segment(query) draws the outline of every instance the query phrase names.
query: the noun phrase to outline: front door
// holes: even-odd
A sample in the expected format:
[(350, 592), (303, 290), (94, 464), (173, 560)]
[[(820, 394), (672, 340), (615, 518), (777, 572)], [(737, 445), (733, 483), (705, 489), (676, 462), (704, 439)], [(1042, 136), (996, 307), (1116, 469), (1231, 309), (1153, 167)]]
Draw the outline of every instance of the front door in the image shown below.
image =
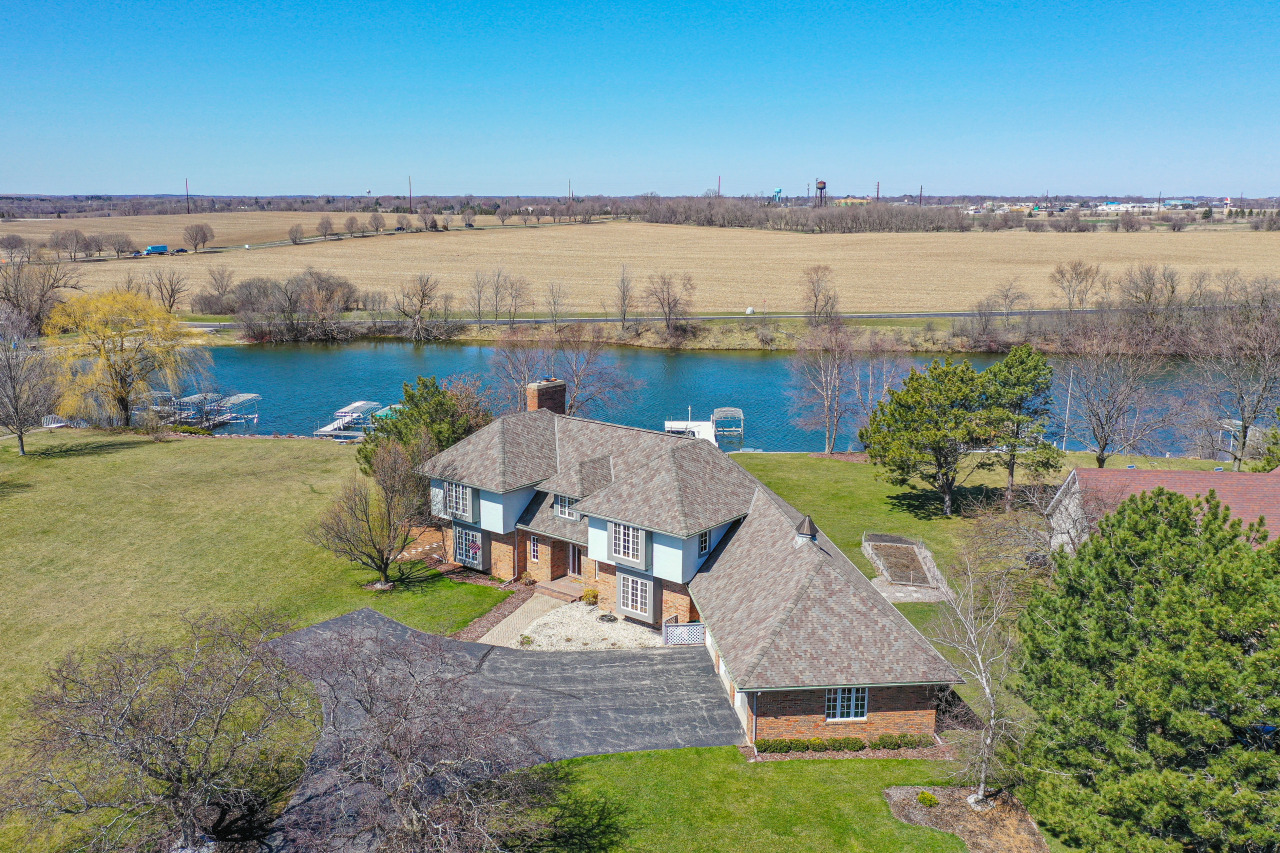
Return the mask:
[(581, 552), (580, 547), (574, 544), (568, 545), (568, 576), (581, 580), (582, 575), (581, 562)]

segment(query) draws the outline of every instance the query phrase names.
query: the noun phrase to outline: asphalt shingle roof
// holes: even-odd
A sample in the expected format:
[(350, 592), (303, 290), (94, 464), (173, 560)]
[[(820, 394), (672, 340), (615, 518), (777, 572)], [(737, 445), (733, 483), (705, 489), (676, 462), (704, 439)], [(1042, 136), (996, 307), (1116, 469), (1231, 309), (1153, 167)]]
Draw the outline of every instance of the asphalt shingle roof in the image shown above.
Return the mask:
[(1073, 473), (1081, 489), (1091, 491), (1108, 500), (1118, 502), (1136, 493), (1153, 490), (1158, 487), (1190, 497), (1205, 496), (1212, 490), (1219, 501), (1230, 509), (1232, 516), (1240, 519), (1246, 525), (1261, 518), (1280, 519), (1280, 471), (1260, 473), (1236, 472), (1078, 468)]
[(795, 528), (803, 516), (763, 485), (759, 485), (747, 517), (723, 538), (688, 587), (733, 680), (740, 690), (847, 685), (958, 683), (962, 680), (955, 670), (820, 530), (816, 540), (798, 540)]
[(584, 516), (602, 517), (685, 538), (727, 522), (735, 522), (687, 586), (737, 686), (742, 690), (843, 685), (955, 683), (961, 680), (954, 669), (820, 530), (814, 539), (797, 540), (796, 528), (803, 516), (717, 448), (703, 440), (570, 417), (538, 410), (505, 416), (418, 467), (421, 474), (499, 493), (535, 485), (538, 491), (517, 522), (522, 528), (585, 545), (587, 521), (572, 522), (554, 515), (552, 493), (581, 498), (576, 507)]
[(750, 503), (755, 481), (723, 453), (704, 440), (559, 415), (544, 409), (504, 416), (437, 455), (416, 470), (426, 476), (459, 482), (484, 490), (502, 493), (536, 484), (541, 491), (583, 499), (577, 508), (582, 512), (686, 538), (744, 515)]

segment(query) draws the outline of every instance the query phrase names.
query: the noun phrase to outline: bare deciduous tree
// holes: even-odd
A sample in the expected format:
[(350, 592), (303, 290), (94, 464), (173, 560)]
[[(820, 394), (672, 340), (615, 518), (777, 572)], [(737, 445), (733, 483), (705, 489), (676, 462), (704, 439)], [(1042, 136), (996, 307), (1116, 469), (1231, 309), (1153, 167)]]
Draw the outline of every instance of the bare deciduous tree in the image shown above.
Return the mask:
[(544, 306), (548, 316), (552, 323), (554, 334), (558, 335), (560, 331), (560, 325), (568, 306), (568, 296), (563, 286), (557, 282), (550, 282), (547, 286), (544, 301)]
[(466, 208), (461, 211), (461, 217), (465, 227), (473, 227), (476, 219), (476, 213), (474, 209), (470, 208)]
[(619, 322), (622, 332), (626, 331), (629, 318), (634, 308), (636, 299), (633, 280), (624, 264), (620, 271), (619, 276), (615, 283), (614, 294), (614, 306), (619, 318)]
[(1093, 453), (1100, 469), (1116, 453), (1141, 452), (1160, 431), (1177, 425), (1184, 415), (1185, 401), (1178, 396), (1160, 394), (1160, 386), (1169, 368), (1154, 346), (1143, 342), (1139, 330), (1122, 327), (1104, 316), (1066, 336), (1055, 375), (1054, 399), (1064, 400), (1065, 434)]
[(527, 206), (524, 206), (519, 209), (518, 214), (523, 225), (528, 225), (532, 217), (532, 212), (531, 208)]
[(212, 840), (221, 846), (262, 842), (269, 833), (279, 804), (300, 777), (320, 724), (303, 677), (286, 665), (270, 644), (289, 627), (270, 614), (255, 612), (228, 617), (212, 615), (184, 616), (182, 637), (173, 643), (155, 643), (153, 635), (126, 637), (90, 654), (73, 651), (49, 669), (45, 682), (34, 691), (15, 745), (17, 758), (6, 774), (8, 806), (32, 818), (47, 842), (55, 834), (82, 850), (195, 850)]
[(381, 213), (375, 212), (370, 215), (368, 222), (368, 227), (376, 233), (380, 233), (386, 227), (385, 219)]
[(487, 277), (488, 289), (488, 303), (495, 324), (499, 322), (507, 302), (510, 281), (508, 276), (503, 269), (497, 268)]
[(193, 250), (199, 252), (200, 248), (207, 245), (215, 236), (213, 230), (209, 225), (202, 223), (186, 226), (183, 232), (185, 242), (192, 246)]
[(357, 839), (385, 853), (453, 853), (547, 848), (567, 779), (559, 765), (536, 766), (547, 760), (535, 738), (536, 722), (509, 697), (484, 694), (467, 683), (477, 664), (431, 635), (398, 631), (375, 625), (346, 627), (320, 644), (299, 651), (300, 668), (316, 681), (327, 713), (319, 753), (325, 757), (313, 778), (304, 781), (305, 794), (282, 820), (284, 836), (301, 849), (325, 850), (336, 840), (343, 849)]
[(807, 322), (812, 327), (831, 324), (838, 316), (838, 295), (831, 285), (833, 272), (829, 265), (814, 265), (803, 269), (805, 310)]
[(477, 331), (483, 329), (485, 320), (484, 312), (489, 292), (489, 275), (477, 270), (473, 275), (470, 285), (467, 291), (467, 307), (471, 316), (475, 318)]
[(585, 338), (562, 343), (555, 352), (552, 361), (555, 374), (566, 381), (566, 413), (572, 416), (584, 416), (613, 406), (637, 388), (640, 383), (622, 370), (608, 352), (609, 339), (599, 326), (593, 326)]
[(855, 405), (853, 391), (855, 368), (852, 345), (844, 329), (836, 326), (825, 326), (814, 330), (800, 344), (790, 362), (791, 386), (788, 392), (797, 425), (806, 430), (822, 430), (824, 434), (824, 453), (835, 452), (836, 440), (841, 433), (845, 418)]
[(359, 218), (353, 215), (349, 215), (344, 222), (344, 228), (348, 235), (353, 237), (358, 230), (359, 232), (362, 228)]
[(185, 275), (179, 271), (156, 269), (151, 272), (146, 281), (146, 288), (151, 297), (171, 313), (175, 312), (179, 301), (190, 289)]
[(125, 234), (118, 234), (113, 234), (105, 235), (104, 239), (108, 247), (115, 252), (117, 258), (137, 251), (137, 248), (132, 238)]
[(296, 245), (301, 244), (305, 238), (305, 232), (303, 226), (299, 224), (295, 224), (288, 229), (288, 238), (291, 244)]
[(96, 257), (103, 251), (106, 245), (104, 235), (92, 234), (86, 236), (83, 243), (82, 250), (86, 256), (92, 255)]
[(397, 297), (394, 305), (395, 309), (409, 324), (409, 338), (416, 343), (430, 339), (431, 320), (435, 319), (440, 285), (439, 279), (428, 273), (422, 273), (417, 276), (411, 284), (405, 287)]
[(38, 330), (42, 329), (54, 307), (62, 301), (67, 291), (80, 289), (78, 274), (71, 267), (58, 262), (48, 263), (38, 263), (20, 258), (0, 266), (0, 306), (7, 306), (12, 312), (25, 319), (31, 327)]
[(514, 328), (518, 314), (530, 305), (532, 301), (529, 293), (531, 286), (528, 280), (519, 276), (508, 276), (506, 280), (505, 295), (507, 319), (509, 328)]
[(24, 238), (16, 234), (7, 234), (0, 238), (0, 250), (4, 251), (6, 256), (11, 263), (19, 259), (25, 259), (29, 258), (30, 252), (30, 246)]
[(1011, 324), (1013, 315), (1020, 309), (1030, 306), (1030, 297), (1018, 284), (1018, 278), (1012, 278), (996, 290), (994, 296), (999, 304), (1004, 316), (1004, 324), (1007, 329)]
[(17, 314), (6, 306), (0, 306), (0, 429), (16, 435), (19, 455), (25, 455), (25, 438), (27, 433), (41, 425), (43, 417), (54, 412), (58, 401), (58, 371), (56, 362), (38, 346), (38, 336), (26, 318)]
[(505, 222), (511, 217), (511, 210), (504, 205), (498, 207), (495, 211), (495, 216), (501, 225), (505, 225)]
[(399, 214), (396, 218), (396, 225), (398, 230), (407, 232), (411, 230), (412, 224), (410, 217), (405, 214)]
[(1087, 308), (1089, 304), (1090, 296), (1099, 285), (1103, 274), (1100, 266), (1089, 264), (1083, 261), (1074, 261), (1069, 263), (1058, 263), (1050, 276), (1050, 282), (1061, 295), (1066, 307), (1069, 312)]
[(1231, 302), (1199, 313), (1191, 361), (1195, 365), (1201, 390), (1199, 428), (1206, 448), (1216, 453), (1225, 453), (1230, 458), (1233, 471), (1239, 471), (1247, 454), (1256, 451), (1260, 430), (1280, 405), (1280, 297), (1271, 281), (1263, 279), (1254, 282), (1243, 291), (1227, 295)]
[(646, 298), (663, 320), (665, 331), (669, 334), (673, 333), (690, 311), (693, 294), (695, 289), (691, 275), (687, 273), (680, 275), (667, 272), (660, 272), (649, 276), (649, 284), (645, 292)]
[(326, 215), (321, 217), (317, 224), (317, 234), (325, 240), (335, 233), (335, 228), (332, 218)]
[(952, 729), (966, 780), (978, 789), (969, 802), (979, 808), (991, 797), (990, 786), (1006, 787), (1017, 779), (1014, 763), (1007, 760), (1010, 753), (1016, 753), (1029, 729), (1020, 704), (1012, 699), (1006, 685), (1017, 670), (1016, 618), (1022, 607), (1025, 568), (971, 546), (961, 549), (961, 565), (953, 567), (947, 583), (943, 582), (943, 609), (930, 635), (935, 644), (954, 651), (949, 657), (971, 689), (967, 709), (976, 719), (976, 730)]
[(379, 446), (372, 458), (370, 476), (354, 475), (342, 487), (338, 497), (310, 529), (309, 537), (312, 542), (338, 556), (356, 563), (379, 574), (378, 589), (391, 589), (393, 584), (390, 574), (395, 562), (413, 538), (412, 527), (425, 516), (421, 490), (408, 453), (398, 443), (388, 442)]
[(552, 372), (554, 354), (539, 342), (506, 338), (497, 342), (490, 359), (490, 365), (495, 380), (500, 389), (499, 394), (507, 400), (507, 411), (519, 411), (524, 408), (527, 385)]

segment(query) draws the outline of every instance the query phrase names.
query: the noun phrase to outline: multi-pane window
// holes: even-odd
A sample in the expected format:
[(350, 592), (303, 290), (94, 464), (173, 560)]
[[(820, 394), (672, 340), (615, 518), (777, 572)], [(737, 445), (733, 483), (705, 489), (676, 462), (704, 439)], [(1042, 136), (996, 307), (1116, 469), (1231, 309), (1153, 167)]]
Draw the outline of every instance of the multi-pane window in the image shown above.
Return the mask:
[(573, 508), (579, 500), (561, 495), (555, 495), (554, 500), (554, 511), (557, 516), (572, 520), (578, 520), (579, 515)]
[(538, 562), (540, 559), (540, 542), (537, 536), (531, 536), (529, 544), (530, 552), (530, 558), (532, 562)]
[(458, 483), (445, 481), (444, 486), (445, 511), (447, 515), (470, 519), (471, 514), (471, 494), (470, 487)]
[(628, 575), (620, 574), (621, 583), (620, 598), (620, 608), (625, 611), (648, 618), (649, 614), (650, 581)]
[(703, 531), (698, 538), (698, 551), (699, 555), (705, 555), (709, 550), (709, 531)]
[(480, 531), (470, 528), (454, 525), (454, 558), (456, 562), (478, 569), (482, 568), (483, 556), (483, 545)]
[(840, 687), (826, 689), (826, 719), (831, 720), (864, 719), (867, 715), (867, 687)]
[(636, 527), (620, 524), (614, 524), (613, 555), (626, 560), (637, 561), (641, 560), (641, 531)]

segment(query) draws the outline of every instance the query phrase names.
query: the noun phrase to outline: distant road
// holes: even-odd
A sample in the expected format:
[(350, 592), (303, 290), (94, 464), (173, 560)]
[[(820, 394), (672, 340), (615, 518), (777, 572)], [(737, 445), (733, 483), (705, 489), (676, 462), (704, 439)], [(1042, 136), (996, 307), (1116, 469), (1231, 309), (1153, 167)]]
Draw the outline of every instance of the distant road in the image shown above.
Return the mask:
[[(841, 314), (841, 319), (853, 321), (867, 319), (951, 319), (977, 316), (975, 312), (969, 311), (949, 312), (871, 313)], [(696, 320), (803, 319), (808, 315), (801, 313), (759, 313), (751, 315), (735, 313), (731, 314), (700, 315), (690, 318)], [(233, 322), (193, 322), (183, 323), (192, 329), (212, 330), (238, 328), (240, 324)], [(558, 323), (617, 323), (622, 321), (615, 317), (567, 317), (558, 319)], [(1061, 313), (1060, 309), (1035, 309), (1013, 312), (1022, 316), (1030, 315), (1043, 316)], [(534, 325), (551, 324), (553, 320), (546, 318), (524, 318), (513, 321), (518, 325), (530, 324)], [(628, 318), (628, 322), (660, 322), (663, 318), (656, 316), (636, 316)], [(508, 320), (493, 321), (493, 325), (506, 325)], [(1092, 313), (1095, 309), (1082, 309), (1080, 313)], [(459, 321), (466, 322), (465, 318), (459, 317)]]

